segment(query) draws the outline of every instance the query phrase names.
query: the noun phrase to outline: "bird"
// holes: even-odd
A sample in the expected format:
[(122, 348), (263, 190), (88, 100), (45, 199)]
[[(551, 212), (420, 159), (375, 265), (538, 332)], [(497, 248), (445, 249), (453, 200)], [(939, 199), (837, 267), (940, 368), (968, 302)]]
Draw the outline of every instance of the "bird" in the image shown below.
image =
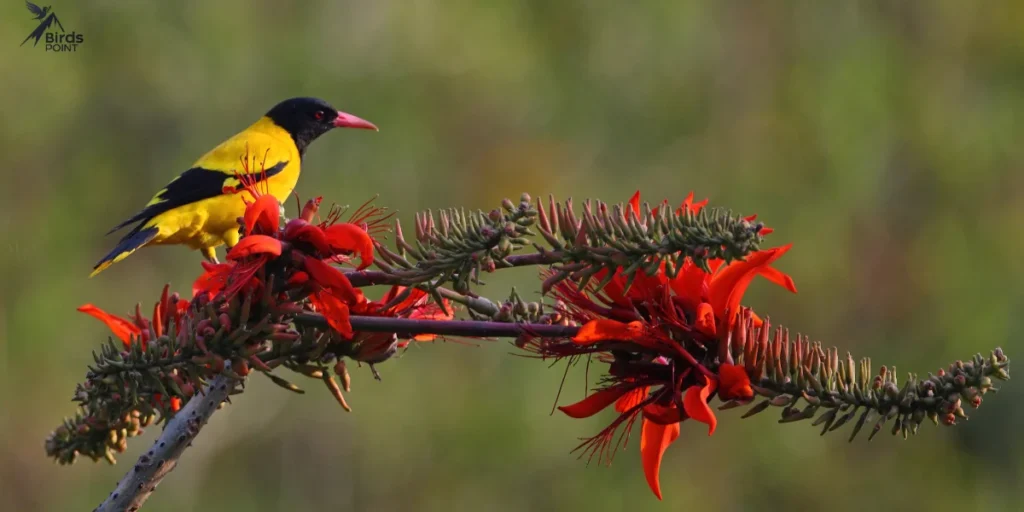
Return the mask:
[(23, 46), (29, 39), (34, 39), (34, 46), (36, 46), (43, 35), (55, 22), (63, 33), (64, 29), (55, 13), (51, 11), (51, 5), (41, 9), (38, 5), (26, 1), (26, 7), (34, 17), (33, 20), (41, 20), (40, 24), (24, 39), (20, 46)]
[(51, 8), (51, 6), (44, 7), (42, 8), (37, 5), (30, 2), (26, 1), (26, 7), (33, 15), (35, 20), (41, 20), (44, 18)]
[(322, 99), (299, 97), (280, 102), (253, 124), (200, 157), (194, 164), (164, 187), (137, 213), (109, 231), (108, 235), (135, 223), (112, 250), (95, 265), (90, 278), (145, 246), (182, 244), (199, 251), (210, 262), (217, 263), (215, 248), (223, 244), (233, 248), (240, 238), (238, 220), (244, 214), (248, 194), (237, 193), (247, 183), (258, 183), (281, 203), (289, 197), (299, 178), (302, 159), (309, 145), (320, 136), (335, 128), (378, 129), (373, 123), (336, 109)]

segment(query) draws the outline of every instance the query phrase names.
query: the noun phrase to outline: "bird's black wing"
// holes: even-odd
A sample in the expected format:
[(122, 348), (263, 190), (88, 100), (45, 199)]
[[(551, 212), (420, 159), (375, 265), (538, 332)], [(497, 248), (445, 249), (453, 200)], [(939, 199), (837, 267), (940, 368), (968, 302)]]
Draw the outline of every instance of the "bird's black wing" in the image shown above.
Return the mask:
[(41, 19), (46, 13), (38, 6), (26, 0), (26, 7), (32, 14), (36, 16), (36, 19)]
[[(186, 171), (160, 191), (149, 204), (134, 216), (118, 225), (109, 231), (108, 235), (136, 222), (145, 221), (174, 208), (206, 199), (218, 196), (223, 194), (226, 180), (233, 179), (233, 175), (200, 167), (195, 167)], [(257, 182), (267, 179), (281, 172), (289, 162), (282, 161), (260, 173), (251, 175), (250, 180)]]

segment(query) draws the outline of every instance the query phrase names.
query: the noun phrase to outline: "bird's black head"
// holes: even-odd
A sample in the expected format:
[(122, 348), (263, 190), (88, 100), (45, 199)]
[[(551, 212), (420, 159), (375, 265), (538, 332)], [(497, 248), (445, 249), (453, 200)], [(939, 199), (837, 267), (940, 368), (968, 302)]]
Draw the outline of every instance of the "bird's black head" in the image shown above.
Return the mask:
[(293, 98), (279, 103), (267, 112), (266, 116), (290, 134), (299, 150), (300, 154), (304, 154), (306, 147), (319, 136), (334, 128), (343, 127), (378, 130), (376, 126), (369, 122), (347, 113), (341, 112), (335, 109), (325, 101), (314, 98)]

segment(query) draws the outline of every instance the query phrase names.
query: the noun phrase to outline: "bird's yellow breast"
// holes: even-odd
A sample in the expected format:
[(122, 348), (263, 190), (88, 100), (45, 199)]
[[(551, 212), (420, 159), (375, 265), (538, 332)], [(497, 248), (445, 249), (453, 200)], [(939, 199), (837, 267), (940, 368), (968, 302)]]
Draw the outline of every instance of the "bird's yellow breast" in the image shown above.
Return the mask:
[[(301, 165), (301, 157), (290, 135), (267, 118), (263, 119), (219, 145), (196, 161), (192, 167), (219, 171), (224, 174), (224, 187), (228, 189), (237, 188), (242, 184), (236, 175), (257, 176), (278, 164), (285, 164), (278, 173), (256, 183), (255, 188), (262, 193), (269, 193), (282, 203), (288, 199), (298, 181)], [(246, 202), (253, 199), (249, 192), (226, 193), (179, 206), (158, 215), (149, 221), (146, 225), (159, 227), (159, 233), (152, 243), (159, 244), (186, 244), (197, 249), (212, 247), (225, 243), (232, 245), (237, 242), (238, 218), (244, 214)], [(151, 203), (160, 201), (158, 196)]]

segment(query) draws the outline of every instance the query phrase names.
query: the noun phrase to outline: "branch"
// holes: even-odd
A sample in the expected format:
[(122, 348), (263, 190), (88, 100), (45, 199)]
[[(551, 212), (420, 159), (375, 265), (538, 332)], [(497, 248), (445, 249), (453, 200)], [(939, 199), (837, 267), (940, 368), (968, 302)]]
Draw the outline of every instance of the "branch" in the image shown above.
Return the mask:
[(140, 456), (135, 465), (124, 475), (108, 498), (96, 508), (94, 512), (135, 511), (139, 510), (165, 476), (173, 470), (184, 451), (189, 446), (212, 415), (227, 398), (234, 386), (233, 381), (224, 374), (215, 378), (202, 394), (194, 397), (168, 422), (163, 432), (154, 444), (152, 449)]
[[(380, 284), (439, 287), (449, 282), (456, 293), (468, 294), (472, 285), (478, 285), (483, 274), (500, 269), (540, 265), (551, 266), (554, 276), (542, 286), (543, 293), (559, 281), (570, 279), (582, 287), (604, 270), (607, 277), (620, 267), (627, 276), (642, 268), (650, 276), (663, 266), (670, 276), (675, 276), (687, 260), (699, 268), (710, 272), (709, 261), (719, 259), (726, 261), (740, 260), (758, 248), (763, 236), (771, 231), (750, 217), (738, 216), (729, 211), (715, 208), (691, 208), (689, 199), (677, 210), (664, 203), (654, 207), (635, 198), (630, 204), (610, 205), (600, 201), (586, 200), (578, 216), (570, 199), (558, 204), (551, 196), (545, 204), (524, 193), (518, 205), (505, 198), (501, 208), (489, 212), (452, 209), (416, 213), (415, 235), (407, 240), (400, 223), (394, 223), (395, 249), (376, 243), (374, 264), (380, 271), (347, 273), (349, 279), (356, 287)], [(536, 251), (528, 254), (512, 254), (531, 247)]]
[[(353, 330), (357, 332), (374, 332), (397, 333), (400, 337), (418, 334), (429, 334), (476, 337), (515, 337), (524, 334), (542, 337), (563, 338), (575, 336), (580, 327), (572, 326), (526, 323), (513, 323), (486, 321), (460, 320), (432, 320), (363, 316), (353, 316), (349, 318)], [(294, 319), (295, 324), (325, 329), (329, 327), (327, 321), (322, 315), (309, 313), (296, 315)]]
[[(547, 251), (521, 255), (508, 256), (502, 264), (496, 264), (496, 268), (504, 268), (527, 267), (539, 265), (546, 265), (561, 262), (570, 256), (564, 251), (559, 250)], [(409, 283), (408, 279), (398, 275), (382, 271), (348, 271), (344, 273), (354, 287), (364, 287), (378, 285), (403, 285)]]

